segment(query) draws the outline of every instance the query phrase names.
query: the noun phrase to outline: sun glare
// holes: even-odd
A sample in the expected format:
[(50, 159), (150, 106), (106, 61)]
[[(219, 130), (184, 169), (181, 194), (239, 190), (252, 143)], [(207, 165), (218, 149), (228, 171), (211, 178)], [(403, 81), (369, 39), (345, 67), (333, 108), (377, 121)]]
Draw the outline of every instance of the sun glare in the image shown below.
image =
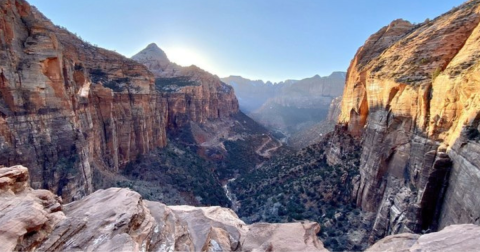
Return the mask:
[(177, 47), (171, 48), (165, 48), (165, 52), (170, 61), (182, 66), (186, 66), (195, 65), (206, 70), (211, 71), (213, 70), (210, 63), (209, 63), (207, 58), (193, 49)]

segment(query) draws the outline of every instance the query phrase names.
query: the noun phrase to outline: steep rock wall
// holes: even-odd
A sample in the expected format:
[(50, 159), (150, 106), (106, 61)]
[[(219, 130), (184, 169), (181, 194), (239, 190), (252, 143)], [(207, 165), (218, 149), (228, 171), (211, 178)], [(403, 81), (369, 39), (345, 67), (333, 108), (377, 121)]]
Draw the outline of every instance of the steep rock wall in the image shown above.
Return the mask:
[(228, 117), (239, 112), (239, 107), (238, 102), (232, 87), (224, 83), (217, 77), (193, 65), (188, 67), (183, 67), (169, 61), (165, 53), (154, 43), (152, 43), (131, 58), (145, 66), (155, 75), (155, 88), (162, 92), (168, 103), (168, 125), (170, 129), (174, 129), (180, 126), (184, 126), (191, 121), (197, 123), (204, 123), (208, 120), (211, 120)]
[(138, 157), (166, 144), (166, 132), (190, 121), (201, 122), (230, 115), (238, 112), (238, 103), (231, 88), (209, 74), (195, 68), (181, 71), (200, 86), (182, 88), (180, 92), (169, 92), (158, 88), (154, 75), (144, 66), (117, 53), (93, 46), (62, 28), (54, 25), (33, 7), (23, 0), (0, 0), (0, 7), (0, 98), (0, 165), (22, 164), (31, 168), (32, 187), (49, 189), (60, 195), (67, 201), (78, 199), (92, 192), (96, 181), (117, 172)]
[(20, 163), (32, 168), (32, 185), (36, 188), (47, 188), (58, 193), (68, 201), (92, 192), (92, 169), (109, 170), (114, 172), (139, 155), (166, 144), (165, 132), (167, 105), (165, 98), (153, 89), (154, 78), (145, 67), (116, 53), (91, 46), (65, 30), (54, 25), (25, 1), (4, 0), (0, 2), (0, 7), (3, 15), (0, 21), (1, 68), (0, 89), (1, 96), (0, 141), (1, 163), (5, 165)]
[(168, 102), (168, 126), (171, 128), (182, 126), (191, 121), (198, 123), (204, 123), (210, 120), (224, 118), (230, 116), (239, 112), (239, 107), (238, 102), (232, 87), (220, 81), (219, 78), (195, 66), (189, 66), (181, 69), (177, 75), (187, 78), (194, 85), (189, 85), (184, 87), (178, 88), (173, 92), (166, 92), (164, 95)]
[(362, 149), (360, 169), (360, 180), (354, 197), (357, 203), (363, 210), (377, 213), (371, 238), (375, 240), (388, 234), (410, 231), (434, 230), (453, 223), (479, 223), (480, 192), (477, 188), (480, 174), (478, 161), (479, 139), (478, 135), (480, 112), (479, 89), (479, 43), (480, 1), (470, 1), (433, 20), (415, 26), (403, 20), (396, 20), (370, 37), (358, 51), (349, 68), (339, 122), (348, 127), (348, 132), (361, 141)]

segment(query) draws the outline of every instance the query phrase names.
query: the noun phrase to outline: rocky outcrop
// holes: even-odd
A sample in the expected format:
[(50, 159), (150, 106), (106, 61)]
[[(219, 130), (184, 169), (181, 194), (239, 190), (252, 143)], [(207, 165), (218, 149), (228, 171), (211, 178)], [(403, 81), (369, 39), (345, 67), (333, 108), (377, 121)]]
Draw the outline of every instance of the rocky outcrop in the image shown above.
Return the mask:
[(339, 122), (348, 128), (348, 133), (356, 136), (362, 147), (359, 182), (354, 197), (357, 203), (364, 211), (376, 213), (371, 242), (388, 234), (432, 230), (456, 223), (479, 223), (480, 190), (475, 186), (480, 182), (480, 162), (478, 164), (480, 108), (478, 77), (479, 69), (480, 1), (470, 1), (433, 20), (417, 25), (401, 20), (396, 20), (370, 37), (358, 51), (349, 67)]
[(59, 222), (66, 218), (62, 211), (61, 198), (46, 190), (31, 190), (29, 183), (29, 176), (28, 169), (22, 166), (14, 166), (7, 168), (0, 168), (0, 250), (5, 251), (30, 251), (34, 249), (45, 240)]
[(480, 227), (472, 224), (466, 224), (462, 225), (451, 225), (438, 232), (421, 235), (413, 234), (407, 234), (409, 233), (388, 236), (379, 241), (365, 251), (367, 252), (386, 251), (392, 252), (397, 251), (404, 251), (474, 251), (478, 250), (478, 244), (480, 244)]
[(182, 67), (170, 62), (163, 51), (155, 44), (150, 44), (143, 50), (131, 58), (145, 65), (155, 76), (155, 88), (164, 93), (168, 103), (168, 127), (175, 128), (185, 125), (191, 121), (204, 124), (207, 120), (224, 118), (239, 112), (238, 103), (232, 87), (224, 83), (217, 77), (195, 66), (186, 67)]
[(80, 200), (61, 206), (61, 200), (50, 192), (45, 190), (32, 190), (28, 184), (29, 175), (26, 167), (17, 166), (6, 168), (0, 168), (0, 194), (2, 198), (0, 214), (0, 250), (5, 251), (19, 250), (32, 251), (68, 251), (72, 250), (93, 251), (326, 251), (316, 235), (320, 228), (317, 223), (304, 222), (281, 224), (271, 224), (263, 223), (248, 225), (241, 221), (232, 210), (218, 207), (167, 206), (161, 203), (143, 200), (139, 194), (128, 189), (114, 188), (99, 190)]

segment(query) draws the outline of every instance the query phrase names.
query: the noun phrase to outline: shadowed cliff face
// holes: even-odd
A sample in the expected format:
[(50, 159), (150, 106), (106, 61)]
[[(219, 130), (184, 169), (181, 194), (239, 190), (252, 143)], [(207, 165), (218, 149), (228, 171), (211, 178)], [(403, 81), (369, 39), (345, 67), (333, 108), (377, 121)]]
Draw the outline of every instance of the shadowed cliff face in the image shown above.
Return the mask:
[(168, 124), (170, 128), (175, 128), (186, 125), (190, 121), (198, 123), (204, 123), (210, 119), (224, 118), (239, 112), (237, 97), (236, 98), (232, 87), (221, 82), (219, 78), (195, 66), (182, 67), (170, 62), (165, 54), (156, 44), (152, 43), (143, 50), (131, 58), (136, 61), (145, 65), (155, 76), (155, 87), (158, 91), (162, 92), (167, 99), (168, 105)]
[(388, 234), (409, 231), (418, 232), (454, 223), (479, 223), (480, 191), (474, 186), (480, 182), (479, 143), (478, 133), (480, 117), (479, 83), (480, 30), (478, 26), (480, 19), (480, 1), (471, 1), (435, 19), (416, 26), (402, 20), (396, 20), (370, 37), (358, 51), (349, 68), (339, 122), (348, 126), (349, 132), (358, 138), (362, 145), (360, 172), (360, 182), (357, 186), (356, 202), (363, 210), (376, 213), (372, 240)]
[(145, 66), (111, 51), (92, 46), (64, 29), (54, 25), (40, 13), (23, 0), (1, 0), (0, 5), (1, 15), (0, 23), (0, 164), (6, 165), (21, 164), (31, 167), (32, 187), (50, 189), (69, 201), (79, 198), (93, 191), (94, 171), (101, 176), (111, 176), (139, 157), (160, 147), (166, 146), (166, 131), (175, 129), (190, 122), (201, 123), (214, 119), (227, 117), (238, 112), (238, 105), (232, 89), (213, 76), (195, 67), (181, 69), (180, 73), (171, 77), (184, 78), (195, 85), (178, 88), (174, 90), (166, 88)]

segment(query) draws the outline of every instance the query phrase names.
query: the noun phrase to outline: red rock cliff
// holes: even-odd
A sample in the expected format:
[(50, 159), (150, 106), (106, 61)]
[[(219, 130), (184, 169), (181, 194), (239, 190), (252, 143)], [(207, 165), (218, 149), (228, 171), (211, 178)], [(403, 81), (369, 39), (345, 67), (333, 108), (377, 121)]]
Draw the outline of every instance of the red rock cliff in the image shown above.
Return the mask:
[(196, 67), (183, 68), (170, 63), (162, 51), (164, 59), (157, 66), (147, 65), (151, 71), (143, 65), (116, 53), (93, 46), (62, 28), (54, 25), (33, 7), (23, 0), (0, 0), (0, 47), (0, 164), (6, 165), (21, 164), (30, 167), (33, 188), (46, 188), (58, 193), (67, 201), (79, 198), (93, 191), (95, 181), (101, 181), (102, 177), (116, 172), (130, 162), (158, 147), (166, 146), (166, 130), (172, 130), (189, 122), (203, 123), (210, 120), (229, 116), (238, 112), (238, 102), (231, 87), (223, 83), (216, 77)]
[(4, 165), (22, 164), (31, 167), (32, 187), (37, 188), (47, 188), (60, 194), (67, 201), (84, 196), (93, 190), (92, 182), (94, 170), (115, 172), (127, 163), (156, 147), (161, 147), (166, 144), (167, 102), (162, 93), (155, 91), (154, 77), (144, 66), (113, 52), (98, 48), (84, 42), (64, 29), (55, 26), (39, 12), (22, 0), (1, 0), (0, 5), (0, 60), (0, 163)]
[(184, 125), (190, 121), (198, 123), (204, 123), (208, 120), (223, 118), (238, 113), (239, 109), (238, 102), (232, 87), (224, 83), (217, 77), (193, 65), (188, 67), (182, 67), (170, 62), (165, 54), (156, 44), (152, 43), (143, 50), (131, 58), (145, 65), (156, 77), (155, 84), (156, 89), (163, 92), (168, 102), (168, 122), (169, 128), (174, 128)]
[(349, 126), (347, 130), (362, 142), (360, 173), (360, 179), (355, 196), (357, 203), (363, 210), (376, 213), (372, 239), (388, 234), (410, 231), (430, 230), (456, 223), (480, 223), (480, 193), (480, 148), (479, 137), (480, 107), (480, 27), (480, 1), (470, 1), (433, 20), (417, 25), (401, 20), (396, 20), (370, 37), (358, 51), (349, 67), (339, 123)]

